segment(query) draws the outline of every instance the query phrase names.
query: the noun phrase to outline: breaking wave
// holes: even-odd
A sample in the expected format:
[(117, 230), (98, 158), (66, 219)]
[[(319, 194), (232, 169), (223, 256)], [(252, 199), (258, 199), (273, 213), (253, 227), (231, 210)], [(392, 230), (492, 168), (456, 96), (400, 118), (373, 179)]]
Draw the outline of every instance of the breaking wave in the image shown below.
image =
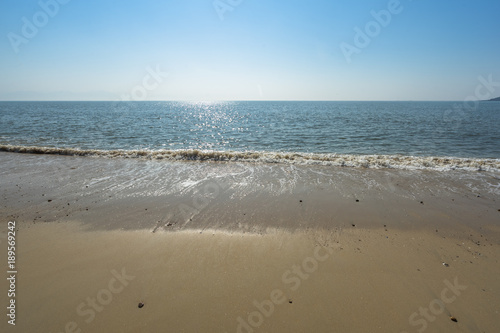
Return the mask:
[(265, 152), (249, 151), (245, 152), (229, 151), (215, 151), (190, 149), (174, 150), (103, 150), (26, 146), (0, 145), (0, 151), (21, 153), (103, 157), (114, 158), (131, 158), (176, 161), (205, 161), (228, 162), (247, 162), (274, 163), (304, 165), (316, 165), (350, 167), (382, 169), (383, 168), (391, 168), (413, 170), (423, 170), (427, 169), (444, 171), (451, 170), (486, 171), (500, 172), (500, 159), (463, 158), (447, 157), (427, 157), (396, 155), (362, 155), (284, 152)]

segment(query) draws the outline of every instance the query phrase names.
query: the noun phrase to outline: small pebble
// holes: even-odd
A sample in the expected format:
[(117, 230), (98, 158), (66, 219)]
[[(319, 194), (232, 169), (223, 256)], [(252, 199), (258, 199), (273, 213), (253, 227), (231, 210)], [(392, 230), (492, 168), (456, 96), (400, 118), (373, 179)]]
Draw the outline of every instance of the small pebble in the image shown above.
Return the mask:
[(292, 299), (289, 299), (289, 303), (292, 304), (293, 303)]
[(138, 305), (138, 308), (143, 308), (144, 307), (144, 303), (142, 302), (141, 301)]
[(423, 201), (419, 201), (421, 202), (419, 203), (423, 205), (425, 203)]
[(454, 322), (458, 322), (456, 318), (452, 316), (451, 318), (450, 316), (450, 320)]
[(301, 200), (299, 200), (299, 202), (304, 202)]
[(356, 199), (356, 202), (359, 202), (359, 199)]
[(355, 227), (355, 224), (352, 224), (352, 227)]

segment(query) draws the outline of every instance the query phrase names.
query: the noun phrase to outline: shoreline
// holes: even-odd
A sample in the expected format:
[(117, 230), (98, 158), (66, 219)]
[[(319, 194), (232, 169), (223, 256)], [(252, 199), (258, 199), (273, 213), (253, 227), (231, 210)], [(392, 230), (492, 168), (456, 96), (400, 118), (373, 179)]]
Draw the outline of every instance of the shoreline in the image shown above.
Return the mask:
[[(192, 332), (329, 332), (334, 331), (371, 332), (489, 332), (498, 329), (498, 313), (500, 309), (500, 238), (498, 174), (486, 172), (358, 169), (317, 166), (272, 165), (267, 164), (174, 162), (0, 153), (1, 241), (6, 234), (7, 221), (17, 221), (17, 254), (19, 269), (16, 300), (18, 304), (17, 326), (24, 331), (115, 331), (134, 332), (162, 330)], [(0, 253), (6, 259), (6, 247), (2, 246)], [(5, 279), (0, 286), (4, 290), (8, 287)]]
[(485, 232), (499, 228), (500, 190), (500, 177), (497, 173), (456, 171), (443, 172), (423, 170), (368, 169), (264, 164), (177, 162), (0, 153), (3, 168), (0, 172), (3, 204), (0, 208), (4, 216), (10, 216), (23, 222), (80, 221), (96, 229), (121, 229), (178, 230), (207, 228), (251, 232), (265, 232), (266, 228), (283, 228), (291, 231), (312, 228), (344, 228), (353, 225), (364, 228), (398, 228), (402, 229), (435, 228), (450, 232), (469, 229)]

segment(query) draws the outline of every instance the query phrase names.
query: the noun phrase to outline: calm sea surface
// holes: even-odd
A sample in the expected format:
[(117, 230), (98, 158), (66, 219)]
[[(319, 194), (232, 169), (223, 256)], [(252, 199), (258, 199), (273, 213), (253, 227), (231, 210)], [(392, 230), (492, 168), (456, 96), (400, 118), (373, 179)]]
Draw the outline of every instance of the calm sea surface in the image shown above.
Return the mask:
[(186, 150), (191, 149), (230, 152), (273, 152), (363, 155), (397, 155), (423, 157), (500, 158), (500, 102), (479, 102), (476, 107), (467, 109), (463, 103), (457, 102), (212, 102), (208, 103), (166, 102), (0, 102), (0, 145), (69, 148), (87, 150)]
[[(480, 102), (475, 110), (467, 110), (462, 103), (444, 102), (231, 102), (209, 103), (159, 102), (0, 102), (0, 144), (109, 150), (124, 149), (195, 149), (225, 151), (267, 151), (352, 154), (400, 154), (404, 155), (500, 158), (500, 102)], [(461, 107), (454, 111), (456, 105)]]

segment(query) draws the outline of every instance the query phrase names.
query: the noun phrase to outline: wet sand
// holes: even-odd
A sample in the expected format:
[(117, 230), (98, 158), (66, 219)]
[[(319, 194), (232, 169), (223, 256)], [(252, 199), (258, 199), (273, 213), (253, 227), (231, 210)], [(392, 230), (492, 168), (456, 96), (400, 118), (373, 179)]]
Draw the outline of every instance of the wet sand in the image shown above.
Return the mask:
[[(147, 331), (204, 332), (495, 332), (499, 330), (500, 292), (500, 213), (499, 174), (487, 173), (390, 170), (251, 164), (148, 161), (0, 153), (1, 226), (2, 258), (6, 258), (5, 238), (7, 221), (17, 222), (17, 318), (15, 327), (1, 323), (2, 331), (37, 332), (142, 332)], [(9, 288), (5, 279), (0, 286), (4, 291)]]

